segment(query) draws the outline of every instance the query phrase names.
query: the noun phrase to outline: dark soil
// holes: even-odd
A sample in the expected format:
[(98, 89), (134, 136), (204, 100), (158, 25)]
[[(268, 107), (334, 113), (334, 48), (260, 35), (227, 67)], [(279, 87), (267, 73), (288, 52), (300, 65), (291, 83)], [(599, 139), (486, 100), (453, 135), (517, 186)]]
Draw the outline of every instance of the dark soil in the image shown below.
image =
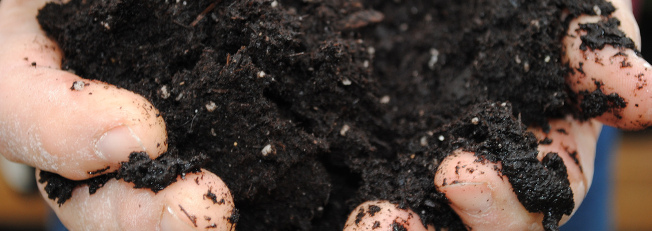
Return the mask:
[[(500, 161), (521, 202), (529, 211), (545, 213), (544, 227), (556, 231), (558, 219), (573, 210), (573, 200), (564, 165), (556, 153), (549, 153), (542, 163), (536, 160), (538, 140), (525, 127), (533, 125), (547, 126), (546, 119), (571, 114), (585, 119), (573, 105), (578, 99), (565, 85), (564, 77), (570, 70), (561, 60), (562, 50), (560, 42), (570, 19), (582, 13), (593, 14), (596, 5), (604, 16), (615, 9), (601, 0), (576, 1), (556, 0), (502, 0), (466, 1), (452, 0), (356, 1), (334, 0), (273, 1), (265, 0), (171, 1), (90, 1), (74, 0), (65, 5), (49, 4), (38, 15), (42, 28), (59, 43), (65, 54), (62, 67), (83, 77), (105, 81), (146, 96), (161, 112), (169, 131), (169, 151), (156, 161), (146, 160), (136, 154), (117, 172), (75, 183), (50, 173), (41, 174), (41, 182), (48, 182), (49, 197), (64, 203), (73, 188), (80, 184), (91, 184), (95, 190), (113, 176), (156, 191), (172, 183), (175, 176), (202, 166), (220, 176), (231, 190), (240, 213), (238, 230), (341, 230), (349, 212), (364, 200), (387, 199), (416, 211), (427, 224), (461, 230), (465, 228), (432, 183), (439, 162), (452, 151), (460, 148), (476, 152), (480, 161)], [(598, 116), (625, 103), (619, 96), (606, 96), (600, 92), (585, 93), (596, 99), (582, 109), (602, 108), (589, 116)], [(561, 20), (565, 8), (571, 16)], [(605, 25), (584, 29), (597, 31)]]

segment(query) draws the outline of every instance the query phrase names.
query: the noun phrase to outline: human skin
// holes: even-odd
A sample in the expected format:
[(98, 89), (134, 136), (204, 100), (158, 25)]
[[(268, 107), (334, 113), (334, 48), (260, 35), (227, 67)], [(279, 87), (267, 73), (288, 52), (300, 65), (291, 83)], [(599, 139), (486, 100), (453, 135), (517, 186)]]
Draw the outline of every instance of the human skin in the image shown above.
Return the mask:
[[(131, 92), (95, 80), (85, 80), (60, 68), (62, 54), (57, 45), (44, 34), (35, 18), (38, 9), (45, 4), (45, 0), (1, 0), (0, 5), (0, 99), (0, 153), (12, 161), (20, 162), (76, 180), (86, 179), (92, 176), (89, 172), (110, 167), (108, 171), (115, 170), (121, 161), (126, 161), (131, 151), (146, 151), (152, 159), (167, 150), (165, 123), (157, 114), (156, 110), (146, 99)], [(191, 230), (215, 225), (220, 230), (229, 230), (233, 225), (226, 218), (230, 217), (234, 208), (232, 197), (221, 179), (208, 171), (188, 175), (157, 194), (145, 189), (133, 189), (133, 184), (113, 179), (91, 196), (85, 186), (75, 189), (70, 201), (61, 206), (45, 198), (66, 226), (73, 230)], [(586, 75), (604, 82), (604, 93), (618, 92), (629, 103), (619, 118), (610, 113), (584, 123), (569, 117), (550, 121), (553, 130), (564, 128), (568, 134), (542, 132), (540, 128), (529, 128), (540, 139), (551, 138), (554, 143), (539, 146), (540, 158), (547, 152), (558, 152), (566, 164), (577, 209), (591, 183), (596, 140), (602, 123), (635, 130), (649, 124), (651, 117), (652, 101), (647, 101), (648, 90), (635, 90), (638, 79), (622, 77), (630, 73), (644, 73), (643, 78), (648, 78), (647, 62), (633, 54), (632, 50), (625, 50), (632, 64), (632, 68), (622, 69), (618, 60), (600, 66), (588, 61), (582, 66)], [(540, 230), (543, 214), (528, 213), (517, 199), (507, 179), (496, 174), (451, 174), (459, 163), (472, 163), (473, 167), (493, 171), (493, 163), (490, 167), (474, 162), (473, 153), (457, 150), (442, 162), (433, 181), (441, 192), (446, 194), (453, 208), (465, 224), (475, 230), (488, 230), (503, 226), (505, 230)], [(364, 203), (354, 210), (344, 230), (367, 230), (377, 224), (385, 230), (392, 228), (393, 223), (397, 222), (410, 230), (428, 230), (413, 211), (398, 208), (387, 201), (374, 201)], [(579, 49), (578, 23), (595, 22), (601, 18), (583, 16), (572, 21), (569, 35), (562, 41), (567, 51), (563, 59), (575, 68), (585, 57), (599, 56), (610, 57), (620, 50), (609, 46), (597, 51)], [(613, 15), (622, 21), (621, 28), (640, 46), (640, 37), (628, 1), (621, 0), (612, 2), (619, 10)], [(593, 90), (596, 86), (584, 76), (575, 73), (567, 78), (572, 91)], [(363, 216), (359, 222), (355, 222), (356, 211), (374, 204), (384, 209), (375, 216)], [(204, 196), (209, 189), (228, 203), (215, 204)], [(579, 167), (566, 150), (578, 150)], [(71, 90), (71, 86), (78, 81), (85, 83), (83, 89)], [(443, 186), (443, 180), (461, 182)], [(194, 223), (189, 214), (199, 218)], [(43, 184), (38, 185), (44, 197)], [(569, 218), (564, 216), (562, 223)]]

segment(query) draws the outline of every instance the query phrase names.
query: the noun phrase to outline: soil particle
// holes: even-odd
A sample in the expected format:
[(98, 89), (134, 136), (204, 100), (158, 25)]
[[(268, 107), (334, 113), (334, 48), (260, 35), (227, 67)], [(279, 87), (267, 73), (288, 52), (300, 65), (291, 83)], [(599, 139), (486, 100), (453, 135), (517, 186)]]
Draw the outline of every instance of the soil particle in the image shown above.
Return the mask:
[(358, 225), (359, 223), (365, 215), (365, 212), (363, 208), (360, 208), (357, 215), (356, 214), (355, 224)]
[(552, 143), (553, 141), (553, 140), (547, 137), (542, 140), (538, 142), (540, 143), (538, 144), (543, 145), (548, 145)]
[(227, 218), (227, 221), (232, 224), (237, 224), (240, 218), (240, 213), (238, 209), (236, 208), (234, 208), (231, 212), (231, 216)]
[(588, 34), (580, 36), (582, 43), (579, 48), (586, 51), (588, 47), (593, 50), (600, 50), (606, 45), (611, 45), (617, 48), (628, 48), (640, 53), (635, 46), (633, 40), (625, 36), (624, 32), (618, 29), (620, 22), (617, 18), (609, 18), (596, 23), (580, 24), (579, 30), (584, 30)]
[(107, 167), (93, 171), (88, 172), (89, 175), (95, 175), (103, 173), (110, 169), (110, 166), (107, 166)]
[(97, 189), (101, 188), (108, 180), (115, 178), (116, 174), (114, 173), (106, 174), (95, 177), (85, 180), (79, 181), (75, 181), (64, 178), (59, 175), (58, 174), (44, 171), (40, 171), (39, 176), (39, 183), (47, 183), (44, 188), (45, 192), (47, 192), (48, 198), (56, 201), (59, 205), (59, 206), (63, 205), (66, 201), (72, 197), (72, 192), (76, 186), (81, 185), (88, 185), (90, 194), (95, 193)]
[[(361, 1), (326, 0), (322, 1), (213, 0), (163, 3), (154, 0), (132, 1), (91, 1), (73, 0), (63, 5), (49, 4), (40, 11), (38, 18), (43, 28), (60, 46), (64, 54), (62, 67), (86, 78), (104, 81), (141, 94), (160, 110), (168, 129), (169, 151), (154, 161), (142, 153), (133, 153), (118, 171), (83, 181), (71, 181), (51, 173), (41, 172), (40, 182), (46, 182), (47, 195), (61, 204), (68, 200), (75, 186), (88, 184), (94, 191), (111, 178), (123, 179), (156, 192), (175, 181), (177, 176), (203, 167), (221, 177), (231, 190), (237, 208), (228, 219), (242, 230), (341, 230), (349, 212), (363, 201), (377, 199), (388, 200), (419, 212), (423, 223), (455, 230), (466, 229), (432, 181), (439, 162), (456, 149), (475, 152), (479, 160), (504, 164), (498, 174), (507, 176), (520, 200), (528, 211), (545, 213), (544, 228), (556, 231), (559, 218), (573, 209), (572, 195), (561, 159), (554, 153), (548, 154), (542, 163), (537, 160), (537, 139), (525, 130), (530, 124), (548, 127), (546, 120), (572, 114), (587, 119), (626, 105), (618, 96), (607, 96), (598, 90), (577, 95), (569, 92), (564, 78), (571, 69), (561, 62), (561, 43), (570, 19), (581, 14), (609, 15), (615, 10), (612, 5), (601, 0), (483, 1), (464, 2), (451, 0)], [(601, 44), (631, 46), (614, 27), (617, 21), (610, 20), (594, 25), (586, 25), (588, 47), (595, 49)], [(581, 112), (571, 105), (583, 98)], [(600, 30), (607, 31), (608, 39), (593, 34)]]
[(612, 112), (616, 117), (620, 117), (618, 111), (626, 107), (628, 103), (621, 97), (616, 93), (612, 93), (608, 95), (604, 94), (600, 88), (597, 89), (591, 92), (587, 91), (583, 91), (579, 92), (581, 98), (580, 107), (583, 114), (583, 118), (586, 119), (595, 117), (600, 116), (606, 112)]
[(221, 205), (225, 203), (225, 200), (223, 199), (219, 200), (218, 202), (217, 197), (217, 196), (209, 190), (208, 191), (204, 196), (205, 199), (206, 197), (212, 200), (214, 205), (215, 204)]
[[(39, 183), (47, 183), (45, 189), (50, 199), (56, 200), (59, 205), (71, 198), (73, 189), (78, 185), (89, 185), (89, 194), (93, 194), (109, 180), (115, 178), (134, 183), (135, 188), (148, 188), (155, 192), (159, 191), (176, 181), (177, 176), (190, 172), (198, 172), (200, 167), (206, 161), (206, 157), (201, 155), (193, 157), (188, 161), (170, 156), (164, 156), (152, 161), (146, 153), (139, 152), (135, 152), (130, 155), (128, 162), (123, 162), (120, 168), (115, 172), (98, 176), (85, 180), (79, 181), (75, 181), (64, 178), (54, 173), (41, 171), (39, 175)], [(97, 170), (103, 172), (109, 168)], [(90, 174), (94, 175), (92, 171)]]
[(381, 224), (380, 223), (379, 221), (375, 221), (372, 227), (372, 229), (374, 229), (379, 228)]
[(401, 224), (396, 222), (395, 220), (390, 226), (391, 230), (392, 231), (407, 231), (407, 228)]
[(189, 172), (198, 172), (200, 167), (207, 161), (207, 157), (203, 155), (192, 156), (188, 161), (167, 155), (155, 160), (150, 159), (146, 153), (142, 152), (136, 152), (129, 155), (129, 162), (123, 162), (117, 173), (116, 178), (121, 179), (125, 181), (134, 183), (135, 188), (148, 188), (156, 193), (176, 181), (177, 176), (183, 176)]
[(378, 206), (374, 205), (369, 205), (368, 210), (367, 209), (368, 214), (372, 217), (378, 212), (382, 209)]

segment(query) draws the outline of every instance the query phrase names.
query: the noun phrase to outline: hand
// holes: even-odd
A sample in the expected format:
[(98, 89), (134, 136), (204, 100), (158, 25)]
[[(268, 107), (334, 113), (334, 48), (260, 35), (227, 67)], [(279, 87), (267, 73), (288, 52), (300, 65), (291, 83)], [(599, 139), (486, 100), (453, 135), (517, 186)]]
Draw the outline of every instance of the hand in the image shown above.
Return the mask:
[[(562, 60), (575, 70), (567, 79), (567, 84), (576, 94), (585, 91), (591, 92), (600, 88), (605, 95), (616, 93), (623, 98), (627, 105), (619, 110), (608, 111), (604, 114), (588, 121), (580, 121), (570, 117), (550, 120), (550, 132), (546, 133), (540, 128), (531, 126), (528, 130), (534, 133), (538, 140), (551, 139), (552, 143), (538, 145), (540, 162), (547, 153), (556, 151), (563, 160), (567, 170), (576, 210), (579, 206), (591, 184), (594, 168), (595, 146), (602, 123), (626, 129), (642, 129), (652, 124), (652, 103), (649, 99), (652, 93), (647, 90), (647, 81), (652, 75), (652, 67), (644, 60), (636, 55), (632, 49), (618, 48), (608, 45), (601, 49), (579, 49), (582, 43), (580, 36), (587, 33), (578, 29), (580, 24), (600, 22), (604, 17), (596, 16), (582, 16), (571, 21), (567, 36), (562, 40), (566, 53)], [(497, 226), (502, 230), (543, 230), (542, 222), (544, 215), (540, 213), (529, 213), (519, 201), (506, 177), (495, 173), (494, 164), (500, 167), (500, 163), (478, 163), (473, 153), (458, 150), (442, 161), (435, 175), (434, 183), (440, 192), (444, 193), (449, 200), (451, 208), (458, 214), (464, 224), (472, 230), (495, 230)], [(434, 230), (433, 226), (424, 226), (415, 211), (401, 209), (387, 201), (369, 201), (358, 206), (349, 217), (344, 230), (406, 230)], [(626, 0), (612, 0), (613, 5), (618, 9), (611, 16), (621, 20), (620, 28), (640, 49), (640, 36), (637, 25), (631, 12), (631, 3)], [(571, 216), (564, 216), (559, 224), (565, 223)], [(603, 86), (597, 86), (595, 81), (602, 82)], [(371, 208), (378, 213), (369, 212)], [(468, 168), (476, 171), (464, 171)]]
[[(117, 169), (120, 162), (127, 161), (130, 153), (134, 151), (146, 151), (152, 159), (167, 151), (167, 136), (164, 122), (150, 102), (136, 94), (99, 81), (86, 80), (60, 69), (62, 54), (57, 44), (47, 38), (36, 20), (37, 11), (46, 1), (2, 0), (0, 7), (0, 153), (10, 160), (27, 164), (42, 170), (53, 172), (72, 180), (83, 180), (94, 176), (91, 172), (109, 167), (107, 173)], [(157, 194), (147, 189), (134, 189), (132, 184), (113, 179), (91, 196), (86, 186), (74, 190), (71, 200), (60, 206), (53, 201), (45, 198), (65, 225), (72, 230), (190, 230), (216, 226), (217, 230), (230, 230), (234, 224), (229, 220), (234, 210), (232, 196), (220, 178), (209, 172), (204, 171), (187, 175)], [(40, 192), (45, 196), (43, 184), (39, 184)], [(216, 197), (206, 196), (208, 192), (214, 193)]]

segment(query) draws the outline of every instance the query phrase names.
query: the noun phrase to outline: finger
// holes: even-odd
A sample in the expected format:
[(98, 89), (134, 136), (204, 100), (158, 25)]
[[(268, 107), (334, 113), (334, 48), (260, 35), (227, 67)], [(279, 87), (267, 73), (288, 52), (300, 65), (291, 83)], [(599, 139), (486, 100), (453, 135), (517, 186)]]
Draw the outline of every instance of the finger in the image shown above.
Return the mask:
[(419, 231), (434, 230), (434, 227), (430, 226), (425, 228), (419, 216), (409, 209), (399, 209), (396, 205), (386, 201), (368, 201), (356, 207), (350, 215), (344, 227), (344, 231), (375, 230), (402, 230)]
[[(472, 153), (457, 150), (453, 155), (446, 158), (439, 167), (435, 177), (435, 183), (439, 191), (445, 194), (451, 203), (451, 207), (460, 217), (465, 224), (475, 230), (490, 230), (494, 227), (505, 227), (505, 230), (541, 230), (543, 215), (539, 213), (532, 213), (526, 210), (519, 201), (511, 185), (506, 177), (499, 173), (502, 168), (500, 163), (489, 163), (478, 161), (476, 156)], [(540, 141), (538, 158), (541, 162), (548, 153), (554, 152), (560, 156), (566, 167), (575, 205), (573, 212), (578, 208), (590, 186), (593, 173), (593, 162), (595, 155), (595, 146), (601, 125), (595, 121), (579, 122), (569, 118), (550, 120), (550, 132), (546, 133), (540, 128), (530, 128)], [(563, 225), (571, 216), (564, 216), (559, 223)]]
[(501, 167), (500, 163), (479, 162), (472, 152), (456, 150), (452, 155), (445, 158), (440, 165), (435, 176), (435, 184), (440, 192), (444, 193), (449, 200), (451, 208), (456, 212), (464, 224), (472, 230), (495, 230), (497, 226), (502, 230), (542, 230), (543, 213), (529, 213), (519, 201), (513, 189), (506, 176), (499, 174)]
[[(547, 134), (539, 128), (532, 128), (528, 130), (533, 132), (540, 142), (538, 149), (539, 151), (538, 159), (541, 161), (547, 154), (553, 152), (558, 154), (562, 159), (566, 167), (575, 205), (573, 212), (575, 212), (585, 197), (591, 185), (594, 171), (595, 150), (597, 141), (601, 128), (601, 124), (595, 121), (591, 120), (584, 122), (577, 121), (569, 117), (563, 119), (557, 119), (549, 121), (550, 126), (550, 130)], [(565, 223), (571, 216), (564, 216), (561, 221), (561, 224)]]
[[(582, 36), (586, 35), (587, 31), (580, 28), (580, 24), (597, 23), (607, 19), (599, 16), (581, 16), (572, 20), (569, 26), (568, 35), (564, 37), (563, 42), (566, 52), (565, 60), (574, 71), (567, 79), (567, 83), (574, 92), (579, 94), (581, 110), (590, 117), (595, 116), (602, 122), (608, 125), (629, 129), (641, 129), (652, 125), (652, 97), (648, 82), (652, 83), (652, 66), (636, 54), (634, 50), (620, 46), (616, 47), (607, 43), (602, 49), (592, 49), (588, 47), (582, 51)], [(613, 0), (613, 4), (618, 9), (611, 16), (621, 21), (619, 28), (634, 42), (635, 47), (640, 48), (640, 34), (629, 5), (624, 1)], [(608, 104), (615, 108), (607, 109)], [(599, 95), (598, 90), (604, 93)]]
[[(146, 151), (152, 159), (167, 150), (165, 125), (162, 118), (152, 104), (142, 97), (131, 92), (98, 81), (84, 80), (73, 74), (60, 70), (61, 53), (55, 43), (44, 36), (34, 18), (38, 4), (31, 1), (5, 1), (0, 2), (0, 58), (0, 153), (11, 160), (28, 164), (43, 170), (55, 172), (67, 178), (77, 180), (92, 177), (91, 173), (101, 169), (117, 169), (118, 163), (127, 160), (130, 153), (136, 151)], [(11, 17), (15, 15), (24, 15), (16, 18)], [(31, 13), (31, 17), (23, 16)]]
[[(233, 230), (238, 216), (234, 206), (232, 196), (223, 181), (215, 175), (205, 170), (199, 173), (187, 174), (185, 178), (178, 178), (176, 182), (157, 194), (148, 189), (134, 189), (132, 184), (113, 179), (108, 182), (94, 194), (89, 195), (87, 186), (79, 187), (73, 191), (73, 199), (60, 206), (53, 201), (45, 198), (65, 226), (71, 230), (212, 230)], [(44, 197), (47, 197), (44, 191), (44, 184), (38, 184), (39, 188)]]

